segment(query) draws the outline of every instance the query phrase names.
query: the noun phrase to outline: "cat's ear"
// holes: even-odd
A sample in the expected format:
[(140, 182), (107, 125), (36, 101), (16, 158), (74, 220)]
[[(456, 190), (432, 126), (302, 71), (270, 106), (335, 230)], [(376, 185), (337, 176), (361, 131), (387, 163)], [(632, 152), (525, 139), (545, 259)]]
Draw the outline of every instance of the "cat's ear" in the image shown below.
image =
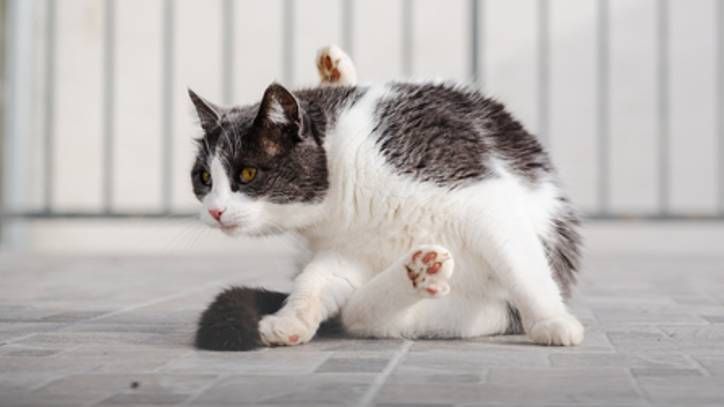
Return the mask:
[(199, 120), (202, 127), (206, 132), (210, 132), (218, 126), (224, 109), (202, 98), (189, 88), (188, 90), (188, 94), (196, 109)]
[(302, 115), (298, 100), (293, 94), (281, 85), (273, 82), (265, 91), (255, 122), (258, 125), (265, 127), (285, 127), (299, 135), (302, 129)]

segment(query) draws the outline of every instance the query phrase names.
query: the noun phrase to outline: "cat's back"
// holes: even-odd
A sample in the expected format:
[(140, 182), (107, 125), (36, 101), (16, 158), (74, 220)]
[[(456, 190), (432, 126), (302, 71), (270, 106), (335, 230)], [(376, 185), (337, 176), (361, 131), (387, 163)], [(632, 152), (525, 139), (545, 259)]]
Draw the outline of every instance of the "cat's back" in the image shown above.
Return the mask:
[(485, 96), (477, 89), (449, 82), (391, 82), (386, 84), (367, 86), (318, 87), (294, 92), (298, 97), (325, 112), (324, 124), (331, 136), (338, 135), (347, 144), (364, 139), (366, 145), (371, 137), (376, 151), (398, 174), (423, 182), (430, 182), (442, 187), (459, 188), (500, 174), (495, 173), (503, 166), (514, 175), (535, 183), (551, 177), (553, 170), (548, 157), (541, 144), (506, 109), (502, 103)]
[[(418, 83), (393, 82), (384, 85), (328, 90), (327, 100), (342, 106), (338, 101), (344, 96), (345, 103), (340, 115), (351, 111), (358, 126), (367, 119), (370, 128), (366, 136), (374, 139), (377, 151), (398, 174), (411, 177), (417, 181), (434, 183), (439, 186), (457, 188), (494, 176), (501, 164), (516, 175), (534, 182), (548, 176), (552, 171), (549, 160), (540, 143), (498, 102), (483, 95), (480, 91), (457, 84), (432, 82)], [(360, 115), (358, 111), (364, 111), (367, 115)]]

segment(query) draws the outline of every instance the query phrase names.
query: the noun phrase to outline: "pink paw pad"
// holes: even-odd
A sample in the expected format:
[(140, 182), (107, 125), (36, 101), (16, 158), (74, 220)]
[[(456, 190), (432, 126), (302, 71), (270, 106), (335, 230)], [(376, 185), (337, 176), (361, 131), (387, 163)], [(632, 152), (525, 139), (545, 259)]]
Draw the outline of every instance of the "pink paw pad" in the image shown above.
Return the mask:
[(436, 262), (428, 269), (428, 273), (430, 274), (434, 274), (438, 272), (442, 266), (442, 263), (438, 262)]
[(427, 264), (437, 258), (437, 253), (435, 252), (427, 252), (423, 258), (423, 263)]
[(336, 47), (331, 46), (321, 49), (318, 53), (316, 62), (319, 75), (323, 83), (334, 84), (340, 83), (343, 75), (343, 67), (345, 63), (349, 58), (342, 50)]
[(413, 286), (422, 296), (435, 298), (443, 296), (449, 292), (450, 288), (448, 280), (452, 274), (453, 266), (453, 260), (451, 254), (444, 248), (437, 246), (425, 246), (417, 250), (413, 251), (408, 260), (404, 265), (408, 278)]

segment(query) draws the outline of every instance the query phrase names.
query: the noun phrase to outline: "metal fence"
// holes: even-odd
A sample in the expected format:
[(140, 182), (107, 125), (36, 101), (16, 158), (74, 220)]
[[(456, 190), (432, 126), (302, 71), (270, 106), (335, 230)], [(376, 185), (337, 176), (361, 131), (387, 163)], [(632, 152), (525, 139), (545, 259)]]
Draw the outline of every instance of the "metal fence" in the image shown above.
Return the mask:
[[(673, 210), (670, 205), (670, 146), (669, 103), (669, 0), (656, 1), (656, 62), (658, 144), (656, 166), (658, 174), (658, 209), (645, 213), (630, 214), (612, 210), (610, 202), (610, 105), (610, 5), (608, 0), (598, 0), (596, 14), (596, 58), (596, 152), (598, 156), (597, 207), (585, 214), (591, 220), (621, 219), (676, 220), (724, 220), (724, 2), (716, 2), (716, 104), (718, 152), (717, 169), (717, 210), (710, 213), (689, 213)], [(55, 136), (52, 124), (56, 110), (54, 94), (56, 90), (54, 76), (56, 60), (57, 13), (59, 2), (48, 0), (45, 17), (44, 75), (46, 80), (42, 153), (46, 160), (43, 179), (42, 208), (38, 210), (5, 210), (2, 219), (71, 218), (183, 217), (189, 214), (174, 212), (171, 201), (172, 183), (164, 182), (162, 210), (134, 211), (120, 211), (113, 208), (114, 152), (114, 123), (115, 79), (116, 21), (115, 8), (118, 0), (105, 0), (102, 76), (105, 84), (102, 100), (103, 130), (102, 205), (95, 210), (65, 211), (55, 209), (52, 202), (58, 186), (53, 183)], [(172, 149), (174, 138), (172, 100), (182, 97), (174, 89), (174, 55), (178, 46), (174, 34), (176, 3), (172, 0), (164, 0), (162, 18), (161, 88), (161, 131), (163, 143), (160, 170), (162, 179), (170, 180), (173, 169)], [(550, 0), (539, 0), (537, 4), (537, 56), (539, 136), (545, 144), (549, 134), (550, 62)], [(479, 18), (486, 13), (486, 0), (469, 0), (469, 74), (473, 81), (482, 86), (485, 52), (486, 28)], [(233, 18), (234, 0), (223, 0), (221, 24), (223, 101), (231, 104), (235, 67), (239, 62), (233, 53), (236, 23)], [(23, 11), (23, 0), (7, 1), (6, 19), (8, 23), (7, 77), (9, 101), (23, 89), (17, 89), (18, 67), (13, 60), (21, 52), (23, 31), (15, 24)], [(295, 55), (294, 16), (300, 3), (291, 0), (284, 0), (280, 28), (283, 32), (283, 80), (293, 82)], [(414, 39), (411, 17), (417, 4), (412, 0), (402, 0), (402, 18), (400, 22), (403, 72), (407, 74), (413, 71), (413, 49)], [(341, 0), (342, 46), (354, 54), (355, 1)], [(10, 143), (19, 136), (13, 133), (13, 115), (17, 113), (12, 104), (8, 102), (4, 143)]]

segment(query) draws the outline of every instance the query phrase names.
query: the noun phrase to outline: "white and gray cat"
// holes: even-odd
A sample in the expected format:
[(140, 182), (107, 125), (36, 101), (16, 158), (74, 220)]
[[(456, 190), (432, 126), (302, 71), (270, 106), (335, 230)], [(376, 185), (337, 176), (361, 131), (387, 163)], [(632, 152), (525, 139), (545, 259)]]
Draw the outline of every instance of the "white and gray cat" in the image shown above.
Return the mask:
[(336, 318), (348, 334), (365, 337), (460, 338), (507, 333), (526, 333), (533, 342), (548, 345), (577, 345), (583, 340), (584, 328), (564, 305), (575, 281), (580, 247), (577, 216), (557, 183), (554, 169), (543, 147), (499, 103), (470, 88), (459, 85), (434, 82), (357, 86), (354, 64), (339, 48), (327, 47), (316, 56), (322, 84), (317, 88), (290, 91), (278, 84), (269, 85), (259, 105), (221, 108), (190, 92), (204, 131), (191, 175), (194, 192), (203, 205), (201, 216), (206, 223), (229, 234), (262, 235), (290, 232), (304, 237), (314, 255), (295, 279), (291, 294), (239, 287), (222, 292), (201, 316), (195, 342), (200, 349), (245, 350), (260, 346), (297, 345), (310, 341), (323, 323)]

